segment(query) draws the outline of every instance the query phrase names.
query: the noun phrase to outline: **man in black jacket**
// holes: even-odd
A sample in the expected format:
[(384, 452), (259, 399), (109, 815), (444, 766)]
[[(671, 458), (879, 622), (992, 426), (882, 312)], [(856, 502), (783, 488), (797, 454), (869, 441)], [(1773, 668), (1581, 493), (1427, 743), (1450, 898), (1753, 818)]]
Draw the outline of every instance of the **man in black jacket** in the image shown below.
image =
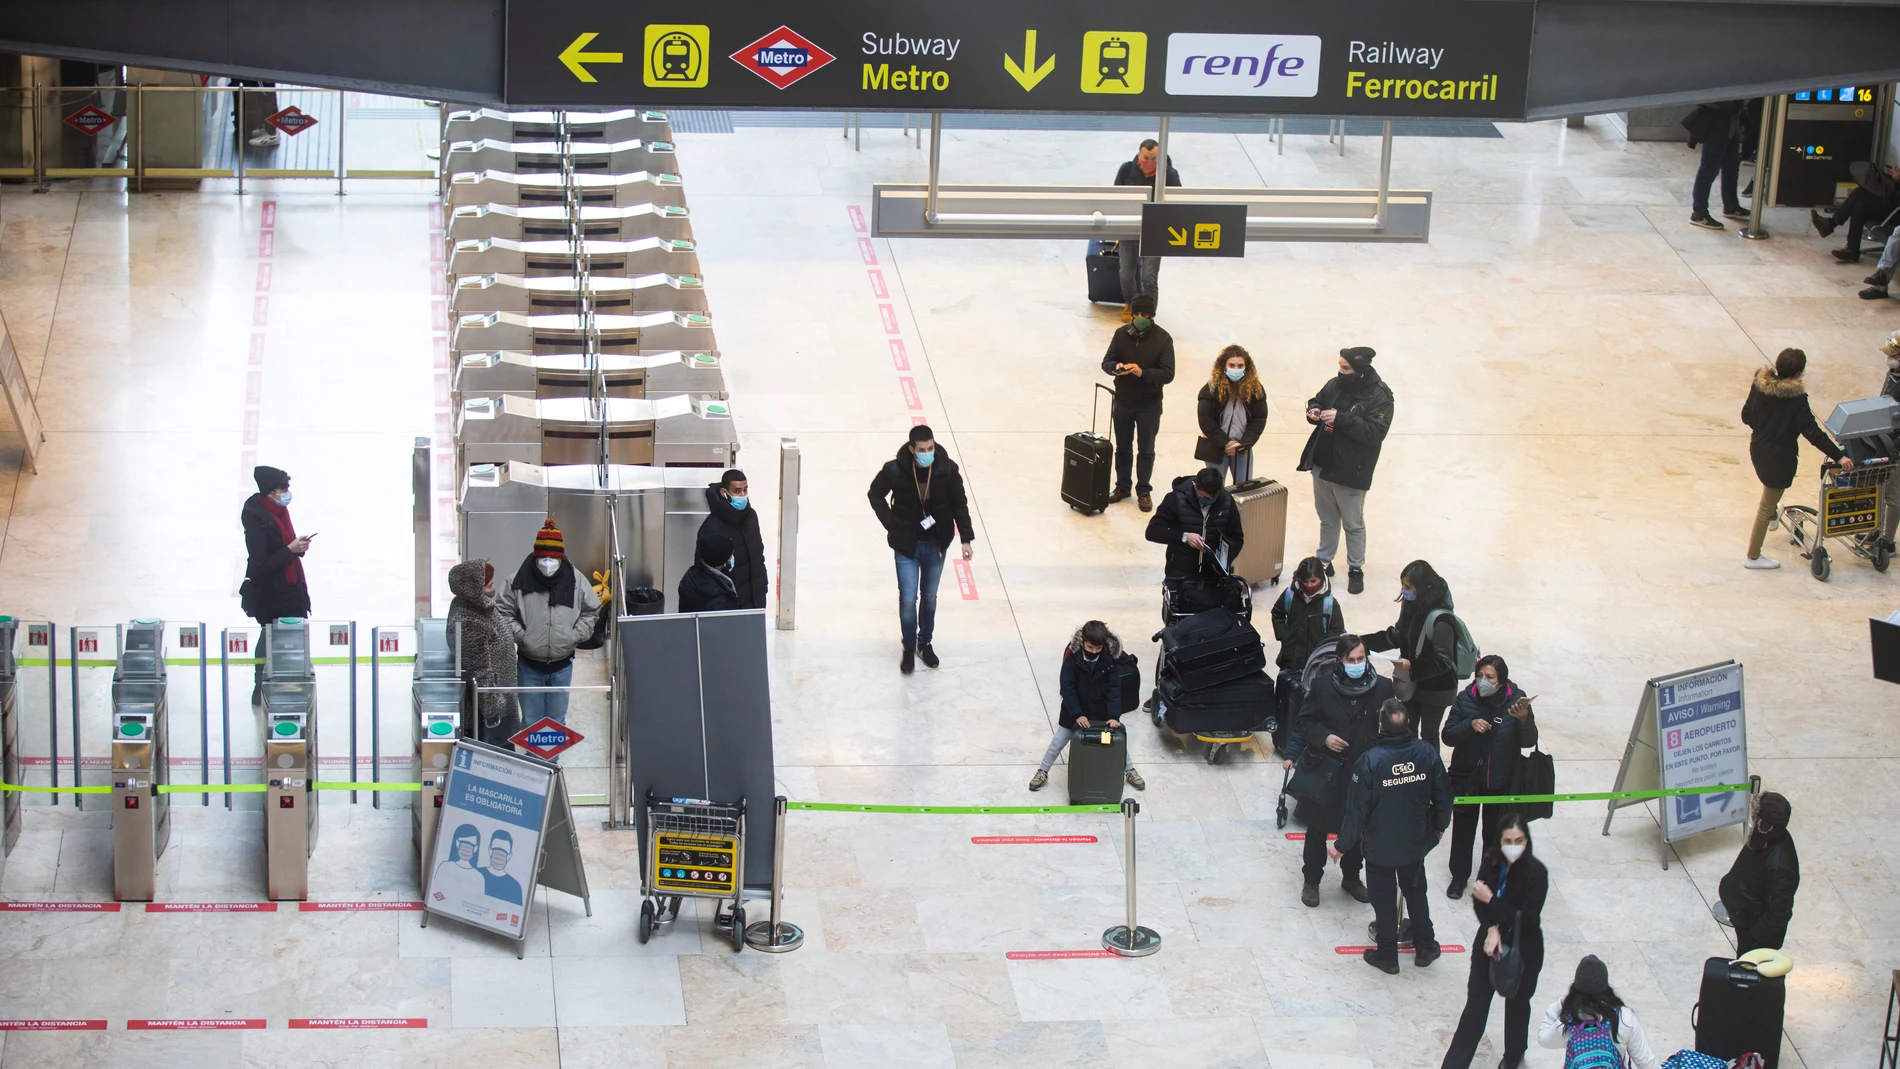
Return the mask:
[(747, 477), (742, 470), (731, 469), (724, 472), (719, 482), (709, 485), (706, 491), (709, 514), (697, 533), (700, 539), (714, 533), (727, 535), (734, 543), (734, 563), (731, 578), (743, 608), (765, 608), (769, 588), (760, 523), (756, 511), (750, 507)]
[(1165, 574), (1169, 576), (1206, 575), (1228, 575), (1229, 565), (1239, 554), (1245, 539), (1237, 506), (1229, 492), (1224, 489), (1221, 469), (1208, 467), (1192, 477), (1178, 478), (1145, 530), (1147, 541), (1166, 545)]
[(1742, 149), (1744, 102), (1738, 100), (1698, 106), (1682, 121), (1690, 136), (1690, 147), (1700, 144), (1701, 159), (1692, 187), (1692, 224), (1714, 230), (1726, 229), (1722, 223), (1711, 216), (1709, 204), (1711, 188), (1719, 173), (1724, 216), (1738, 219), (1747, 218), (1749, 213), (1740, 206), (1737, 190), (1737, 178)]
[(1129, 497), (1132, 473), (1140, 511), (1152, 510), (1151, 481), (1155, 458), (1155, 441), (1162, 415), (1163, 388), (1175, 377), (1175, 357), (1171, 335), (1153, 322), (1155, 304), (1152, 295), (1134, 298), (1132, 322), (1114, 332), (1101, 365), (1103, 372), (1116, 377), (1111, 412), (1115, 443), (1116, 480), (1109, 502), (1119, 502)]
[(1366, 346), (1341, 349), (1338, 374), (1308, 402), (1306, 417), (1313, 428), (1297, 470), (1312, 472), (1316, 507), (1320, 523), (1320, 541), (1315, 555), (1326, 562), (1326, 574), (1331, 576), (1342, 525), (1346, 535), (1349, 569), (1348, 594), (1362, 593), (1366, 543), (1363, 503), (1394, 415), (1394, 395), (1371, 365), (1377, 352)]
[(747, 608), (742, 602), (730, 576), (735, 545), (729, 536), (715, 532), (700, 536), (696, 548), (696, 563), (683, 574), (678, 589), (678, 606), (681, 613), (729, 611)]
[[(241, 609), (262, 627), (284, 617), (307, 618), (311, 603), (302, 563), (313, 535), (297, 535), (287, 507), (291, 501), (290, 476), (281, 469), (260, 465), (252, 472), (259, 491), (246, 500), (240, 512), (247, 553), (246, 574), (239, 591)], [(258, 663), (251, 704), (259, 704), (264, 665)]]
[[(1146, 295), (1158, 302), (1158, 274), (1161, 258), (1157, 256), (1141, 257), (1139, 240), (1125, 239), (1119, 243), (1119, 270), (1125, 304), (1122, 322), (1128, 322), (1132, 314), (1132, 303), (1137, 296)], [(1153, 199), (1152, 191), (1159, 164), (1159, 146), (1157, 140), (1147, 139), (1142, 141), (1135, 157), (1120, 166), (1114, 181), (1116, 186), (1141, 186), (1150, 189), (1149, 199)], [(1166, 186), (1181, 187), (1181, 180), (1170, 159), (1167, 164)]]
[(1736, 931), (1737, 955), (1759, 948), (1781, 949), (1785, 940), (1800, 879), (1798, 856), (1787, 828), (1792, 809), (1785, 796), (1767, 791), (1757, 802), (1755, 826), (1730, 870), (1719, 883), (1719, 896)]
[(1825, 239), (1843, 222), (1849, 224), (1844, 248), (1832, 251), (1834, 258), (1843, 263), (1856, 263), (1860, 261), (1863, 229), (1869, 224), (1881, 222), (1893, 212), (1900, 197), (1900, 165), (1890, 164), (1883, 166), (1859, 160), (1849, 167), (1859, 184), (1831, 214), (1824, 215), (1817, 209), (1811, 211), (1811, 220), (1817, 232)]
[(1363, 853), (1376, 923), (1377, 945), (1363, 954), (1365, 962), (1389, 974), (1398, 974), (1398, 895), (1403, 892), (1409, 913), (1417, 967), (1426, 967), (1441, 955), (1431, 921), (1423, 860), (1442, 838), (1451, 818), (1452, 798), (1449, 782), (1435, 746), (1412, 736), (1409, 715), (1403, 704), (1394, 698), (1379, 709), (1379, 742), (1354, 764), (1346, 812), (1336, 847), (1330, 851), (1335, 858), (1356, 849)]
[(1328, 798), (1304, 798), (1308, 814), (1303, 859), (1302, 903), (1310, 908), (1319, 905), (1319, 884), (1329, 854), (1342, 868), (1342, 889), (1358, 901), (1367, 902), (1370, 896), (1360, 877), (1362, 857), (1358, 844), (1335, 852), (1329, 851), (1326, 835), (1340, 831), (1348, 799), (1348, 776), (1358, 758), (1372, 746), (1378, 735), (1378, 710), (1395, 695), (1390, 681), (1376, 674), (1361, 638), (1348, 632), (1337, 639), (1338, 660), (1308, 683), (1295, 727), (1305, 747), (1300, 759), (1303, 770), (1328, 759), (1339, 764)]
[(903, 645), (899, 671), (910, 675), (918, 658), (934, 669), (940, 662), (932, 647), (938, 585), (954, 530), (961, 535), (963, 560), (972, 559), (974, 535), (965, 489), (958, 465), (936, 445), (931, 427), (919, 424), (911, 429), (908, 441), (880, 470), (867, 492), (870, 504), (887, 534), (887, 543), (894, 553), (899, 590), (900, 631)]

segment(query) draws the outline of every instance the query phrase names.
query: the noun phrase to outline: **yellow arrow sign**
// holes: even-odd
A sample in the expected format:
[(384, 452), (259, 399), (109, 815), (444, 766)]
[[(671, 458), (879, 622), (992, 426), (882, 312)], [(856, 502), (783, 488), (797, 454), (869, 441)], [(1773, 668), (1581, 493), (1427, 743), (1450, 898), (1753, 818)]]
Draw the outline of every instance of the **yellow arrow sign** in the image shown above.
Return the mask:
[(588, 52), (583, 50), (599, 33), (587, 32), (579, 35), (558, 57), (580, 82), (595, 83), (598, 79), (584, 67), (583, 63), (621, 63), (625, 60), (622, 52)]
[(1185, 229), (1179, 229), (1172, 227), (1168, 227), (1169, 240), (1169, 244), (1173, 246), (1185, 246), (1187, 243), (1187, 233)]
[(1039, 68), (1036, 64), (1036, 49), (1037, 31), (1032, 29), (1025, 31), (1025, 56), (1021, 66), (1012, 58), (1005, 54), (1004, 61), (1008, 73), (1027, 91), (1031, 90), (1055, 69), (1055, 56), (1049, 56)]

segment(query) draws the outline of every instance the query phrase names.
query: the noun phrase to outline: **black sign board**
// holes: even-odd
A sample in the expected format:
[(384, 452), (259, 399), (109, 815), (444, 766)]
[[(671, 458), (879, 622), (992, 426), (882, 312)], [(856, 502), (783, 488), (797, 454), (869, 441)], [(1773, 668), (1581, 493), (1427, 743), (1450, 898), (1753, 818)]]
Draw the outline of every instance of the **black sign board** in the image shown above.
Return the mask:
[(1148, 202), (1143, 205), (1139, 252), (1144, 256), (1243, 257), (1245, 252), (1247, 212), (1246, 204), (1207, 204)]
[(509, 0), (505, 99), (513, 106), (696, 106), (925, 112), (970, 110), (1515, 119), (1524, 116), (1534, 4), (1529, 0), (1352, 0), (1348, 3), (1220, 0), (1054, 0), (1032, 5), (999, 0), (936, 4), (836, 0), (776, 3), (736, 0), (669, 11), (662, 5), (610, 4), (595, 0)]

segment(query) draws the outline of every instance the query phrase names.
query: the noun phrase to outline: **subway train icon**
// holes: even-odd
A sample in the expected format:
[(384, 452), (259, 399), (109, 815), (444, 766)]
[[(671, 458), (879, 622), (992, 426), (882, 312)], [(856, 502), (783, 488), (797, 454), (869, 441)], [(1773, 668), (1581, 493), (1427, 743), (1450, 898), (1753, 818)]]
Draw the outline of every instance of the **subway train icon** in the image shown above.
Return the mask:
[(644, 83), (649, 87), (664, 88), (697, 88), (707, 85), (710, 32), (708, 27), (695, 25), (650, 25), (646, 28), (645, 45)]
[(1130, 48), (1127, 42), (1118, 36), (1112, 36), (1101, 43), (1097, 51), (1096, 69), (1098, 74), (1097, 87), (1104, 85), (1111, 81), (1116, 81), (1127, 87), (1130, 62)]
[(684, 33), (674, 32), (663, 36), (657, 47), (655, 65), (662, 80), (675, 81), (693, 81), (700, 57), (694, 41)]
[(1090, 31), (1083, 34), (1080, 65), (1080, 88), (1084, 93), (1138, 95), (1144, 91), (1147, 44), (1147, 34), (1139, 31)]

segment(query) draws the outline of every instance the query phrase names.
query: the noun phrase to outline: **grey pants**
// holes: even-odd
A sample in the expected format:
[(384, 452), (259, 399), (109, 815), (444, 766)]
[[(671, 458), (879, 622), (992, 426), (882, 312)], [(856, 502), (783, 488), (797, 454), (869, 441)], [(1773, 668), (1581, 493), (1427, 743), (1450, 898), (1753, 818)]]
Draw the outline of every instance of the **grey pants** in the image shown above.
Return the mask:
[[(1051, 742), (1046, 750), (1039, 767), (1040, 771), (1047, 773), (1069, 743), (1076, 730), (1086, 730), (1063, 728), (1059, 726), (1054, 731)], [(1125, 750), (1125, 770), (1133, 768), (1132, 755)]]
[(1138, 294), (1145, 293), (1158, 299), (1158, 272), (1162, 258), (1155, 256), (1140, 256), (1138, 240), (1122, 240), (1119, 246), (1119, 274), (1124, 296), (1124, 303), (1132, 303)]
[(1347, 545), (1349, 568), (1362, 568), (1365, 560), (1366, 541), (1364, 518), (1364, 504), (1366, 491), (1353, 489), (1327, 481), (1316, 471), (1313, 476), (1315, 506), (1320, 523), (1320, 535), (1316, 555), (1330, 564), (1337, 552), (1340, 530), (1344, 526)]

